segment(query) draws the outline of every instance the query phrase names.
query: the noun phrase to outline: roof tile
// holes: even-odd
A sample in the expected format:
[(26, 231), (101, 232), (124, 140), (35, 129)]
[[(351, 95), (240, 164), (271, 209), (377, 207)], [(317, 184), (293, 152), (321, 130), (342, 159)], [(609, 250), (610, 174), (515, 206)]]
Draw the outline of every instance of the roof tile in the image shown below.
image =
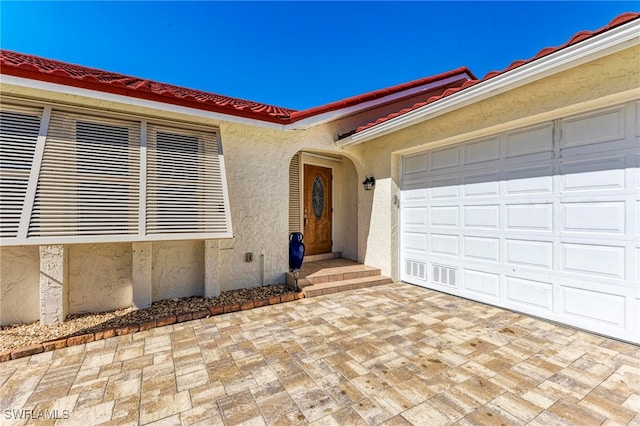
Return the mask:
[(295, 121), (316, 115), (352, 106), (398, 93), (453, 77), (460, 76), (461, 79), (476, 78), (475, 76), (467, 67), (463, 66), (458, 68), (431, 76), (414, 80), (389, 87), (372, 91), (366, 93), (316, 107), (292, 113), (291, 118)]
[(3, 74), (11, 75), (77, 87), (135, 97), (167, 103), (275, 122), (281, 122), (289, 119), (291, 114), (295, 110), (238, 99), (139, 78), (63, 62), (6, 50), (0, 50), (0, 66)]

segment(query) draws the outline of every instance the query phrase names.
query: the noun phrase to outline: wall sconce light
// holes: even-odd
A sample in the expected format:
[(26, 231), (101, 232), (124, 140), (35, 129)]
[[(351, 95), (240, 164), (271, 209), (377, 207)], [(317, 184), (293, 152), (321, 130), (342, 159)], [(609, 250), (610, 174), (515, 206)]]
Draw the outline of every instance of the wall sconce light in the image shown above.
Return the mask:
[(364, 187), (365, 190), (372, 190), (375, 185), (375, 178), (373, 177), (366, 177), (364, 181), (362, 183)]

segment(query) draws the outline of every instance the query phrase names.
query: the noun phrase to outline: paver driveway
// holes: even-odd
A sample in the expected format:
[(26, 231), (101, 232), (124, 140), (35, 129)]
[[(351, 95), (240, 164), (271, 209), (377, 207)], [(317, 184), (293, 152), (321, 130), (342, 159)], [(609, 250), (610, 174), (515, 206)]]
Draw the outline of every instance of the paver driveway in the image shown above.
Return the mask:
[(15, 416), (58, 416), (57, 424), (196, 424), (344, 424), (432, 425), (437, 424), (640, 424), (640, 348), (536, 319), (405, 284), (396, 283), (217, 316), (49, 352), (0, 364), (1, 424), (26, 424), (28, 420), (15, 420)]

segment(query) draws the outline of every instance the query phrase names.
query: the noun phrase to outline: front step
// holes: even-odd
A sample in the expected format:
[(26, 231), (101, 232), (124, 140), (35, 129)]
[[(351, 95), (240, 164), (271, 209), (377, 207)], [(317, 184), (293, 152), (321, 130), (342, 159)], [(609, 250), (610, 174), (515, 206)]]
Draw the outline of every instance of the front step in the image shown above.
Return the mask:
[[(384, 284), (393, 282), (390, 278), (381, 275), (380, 269), (357, 263), (351, 260), (339, 258), (332, 258), (328, 259), (309, 262), (305, 261), (298, 275), (298, 286), (305, 292), (305, 296), (308, 297), (348, 290)], [(295, 277), (290, 271), (286, 275), (286, 281), (289, 286), (295, 286)]]
[(304, 256), (304, 263), (308, 263), (318, 261), (331, 259), (338, 258), (342, 258), (342, 253), (340, 252), (332, 252), (330, 253), (318, 254), (314, 255), (310, 255)]
[(380, 275), (375, 275), (366, 277), (316, 284), (305, 287), (301, 290), (305, 293), (305, 297), (311, 297), (334, 293), (356, 289), (371, 287), (390, 283), (394, 282), (390, 278)]

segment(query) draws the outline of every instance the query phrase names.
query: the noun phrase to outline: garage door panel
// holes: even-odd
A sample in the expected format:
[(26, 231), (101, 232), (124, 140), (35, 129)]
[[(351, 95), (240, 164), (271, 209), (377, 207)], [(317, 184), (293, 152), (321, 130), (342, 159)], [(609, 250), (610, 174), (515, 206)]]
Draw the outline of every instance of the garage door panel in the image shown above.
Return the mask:
[(406, 226), (427, 226), (427, 207), (406, 207), (403, 211), (403, 224)]
[(542, 154), (547, 153), (542, 158), (550, 159), (553, 155), (553, 148), (552, 137), (553, 127), (550, 123), (539, 127), (531, 128), (520, 131), (508, 133), (505, 137), (503, 144), (506, 159), (524, 156), (530, 156), (533, 154)]
[(523, 307), (532, 309), (536, 312), (541, 309), (550, 313), (553, 311), (553, 287), (552, 283), (507, 276), (506, 279), (506, 297), (508, 301), (516, 303)]
[(506, 206), (506, 227), (508, 230), (527, 231), (553, 231), (553, 205), (549, 203), (547, 204), (515, 204)]
[(560, 152), (560, 157), (564, 160), (570, 161), (576, 158), (594, 156), (596, 154), (603, 157), (608, 156), (612, 153), (634, 150), (637, 144), (635, 142), (631, 143), (627, 140), (619, 140), (616, 141), (600, 143), (581, 147), (562, 150)]
[(500, 142), (498, 137), (471, 142), (464, 144), (463, 149), (463, 164), (466, 165), (495, 161), (500, 159)]
[(481, 295), (486, 299), (487, 296), (497, 299), (499, 297), (500, 283), (500, 275), (497, 273), (491, 273), (484, 271), (469, 269), (463, 269), (463, 283), (464, 287), (467, 291)]
[(592, 245), (588, 244), (576, 244), (562, 243), (562, 270), (567, 272), (578, 273), (586, 276), (612, 278), (621, 279), (625, 279), (625, 248), (623, 247)]
[(430, 170), (433, 171), (445, 170), (458, 167), (460, 164), (460, 154), (459, 147), (457, 146), (443, 148), (435, 150), (431, 152)]
[(409, 195), (412, 197), (416, 197), (423, 193), (426, 198), (427, 191), (424, 189), (426, 185), (426, 174), (416, 174), (403, 179), (402, 189), (408, 191), (412, 190), (416, 193)]
[(438, 206), (431, 208), (430, 225), (434, 227), (458, 227), (459, 223), (459, 206)]
[(507, 170), (505, 174), (506, 188), (506, 195), (520, 195), (543, 194), (549, 194), (553, 192), (553, 181), (552, 177), (553, 171), (553, 167), (548, 164), (543, 166), (517, 169), (513, 170)]
[(612, 141), (622, 140), (625, 136), (625, 116), (623, 108), (617, 108), (613, 110), (607, 110), (596, 113), (563, 120), (562, 123), (564, 137), (560, 147), (567, 148)]
[(447, 178), (437, 179), (433, 179), (429, 182), (431, 189), (431, 200), (448, 200), (457, 199), (459, 196), (459, 177), (449, 177)]
[(500, 258), (500, 241), (498, 238), (472, 237), (467, 236), (463, 237), (464, 255), (467, 258), (476, 259), (494, 262), (498, 262)]
[[(407, 281), (437, 290), (534, 315), (634, 342), (640, 343), (640, 125), (640, 101), (627, 105), (511, 131), (425, 152), (428, 169), (422, 176), (426, 196), (401, 203), (401, 277)], [(420, 240), (404, 231), (421, 235)]]
[(455, 256), (459, 256), (459, 238), (457, 235), (435, 234), (431, 234), (431, 253), (435, 254), (439, 254)]
[(409, 177), (413, 174), (424, 172), (428, 170), (428, 153), (420, 153), (403, 157), (403, 172), (405, 177)]
[(476, 205), (472, 206), (463, 206), (464, 226), (470, 228), (499, 229), (500, 223), (500, 209), (499, 205)]
[(621, 189), (625, 189), (625, 155), (615, 156), (615, 157), (591, 159), (571, 162), (565, 162), (561, 164), (562, 185), (561, 192), (602, 190)]
[(427, 200), (427, 190), (423, 188), (418, 189), (407, 189), (402, 192), (402, 200), (403, 206), (424, 206)]
[(426, 234), (414, 232), (403, 232), (403, 237), (405, 242), (404, 247), (407, 249), (412, 251), (426, 254), (427, 250), (427, 238)]
[(553, 270), (553, 242), (548, 242), (525, 240), (506, 240), (506, 260), (507, 264), (516, 265), (522, 265), (537, 268), (541, 268), (549, 270)]
[(464, 196), (468, 197), (487, 196), (499, 196), (499, 185), (500, 177), (499, 172), (492, 172), (494, 173), (489, 173), (469, 175), (464, 177)]
[(625, 201), (619, 202), (595, 202), (573, 203), (565, 203), (561, 206), (562, 212), (562, 231), (589, 233), (602, 233), (625, 234)]
[(621, 328), (625, 328), (626, 318), (626, 302), (623, 296), (590, 291), (568, 287), (562, 287), (562, 297), (561, 312), (590, 322), (600, 323)]

